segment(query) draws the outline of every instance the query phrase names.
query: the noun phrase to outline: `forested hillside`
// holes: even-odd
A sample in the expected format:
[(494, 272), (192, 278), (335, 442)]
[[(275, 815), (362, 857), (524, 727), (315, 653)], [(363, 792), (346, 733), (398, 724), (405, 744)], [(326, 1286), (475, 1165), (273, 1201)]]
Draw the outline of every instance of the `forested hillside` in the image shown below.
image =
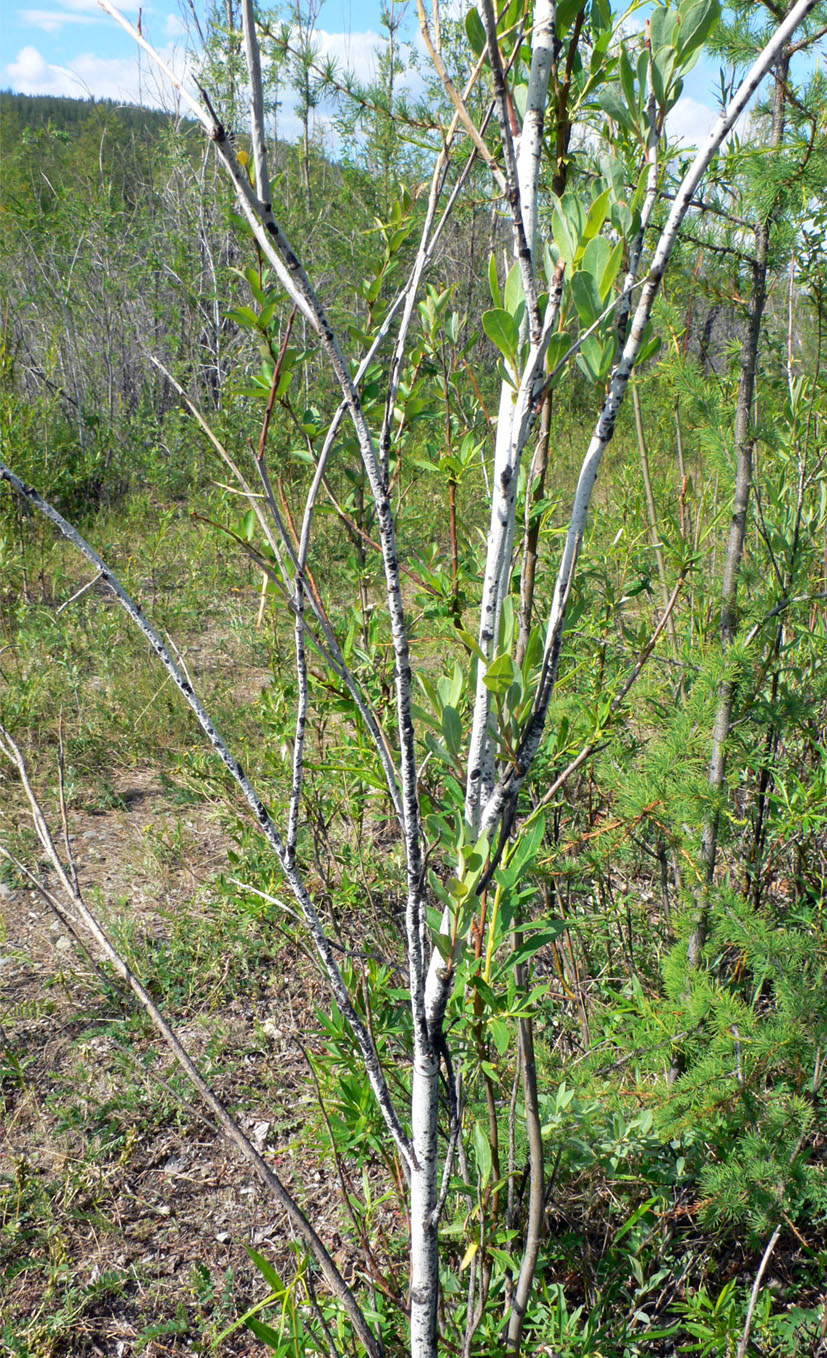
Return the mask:
[[(367, 84), (319, 56), (313, 5), (273, 15), (234, 0), (208, 23), (195, 97), (179, 91), (184, 117), (106, 103), (0, 94), (0, 1342), (16, 1358), (141, 1354), (334, 1355), (799, 1358), (827, 1355), (827, 925), (827, 398), (823, 374), (827, 208), (827, 5), (692, 1), (623, 12), (607, 0), (517, 0), (454, 17), (421, 6), (418, 50), (396, 5), (384, 13), (375, 79)], [(670, 140), (671, 120), (697, 64), (719, 76), (721, 115), (701, 150)], [(287, 104), (302, 130), (295, 143), (282, 136)]]

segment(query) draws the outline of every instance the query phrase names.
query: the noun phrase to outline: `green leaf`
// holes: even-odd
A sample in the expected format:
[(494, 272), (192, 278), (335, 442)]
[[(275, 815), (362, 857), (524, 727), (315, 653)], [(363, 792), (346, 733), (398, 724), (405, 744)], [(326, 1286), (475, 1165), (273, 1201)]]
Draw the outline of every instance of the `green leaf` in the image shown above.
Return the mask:
[(447, 749), (451, 755), (457, 755), (462, 741), (462, 724), (458, 713), (453, 706), (444, 706), (442, 714), (442, 731)]
[(547, 827), (545, 817), (540, 813), (520, 835), (514, 849), (510, 855), (502, 877), (503, 882), (509, 886), (514, 886), (528, 867), (532, 866)]
[(602, 294), (602, 281), (605, 270), (612, 252), (612, 244), (606, 236), (598, 236), (589, 241), (582, 259), (581, 268), (585, 273), (593, 276), (598, 286)]
[(622, 240), (617, 242), (605, 267), (599, 283), (602, 303), (606, 304), (623, 260), (624, 252), (624, 243)]
[(503, 1019), (495, 1018), (489, 1018), (487, 1025), (490, 1031), (499, 1055), (502, 1056), (507, 1052), (510, 1042), (510, 1034), (508, 1025)]
[(253, 228), (244, 216), (230, 209), (227, 214), (227, 218), (230, 224), (237, 230), (246, 235), (253, 235)]
[(432, 936), (435, 947), (444, 961), (448, 961), (451, 956), (453, 945), (451, 937), (439, 931), (435, 931)]
[(253, 1263), (268, 1283), (276, 1297), (281, 1296), (285, 1290), (284, 1285), (272, 1265), (259, 1253), (248, 1245), (245, 1245), (246, 1252)]
[(488, 1008), (494, 1011), (499, 1007), (496, 995), (489, 984), (479, 974), (472, 977), (472, 984), (479, 997)]
[(632, 133), (638, 135), (638, 130), (635, 120), (622, 98), (620, 93), (616, 88), (610, 87), (601, 91), (598, 100), (599, 105), (609, 117)]
[(478, 1167), (483, 1184), (490, 1179), (492, 1168), (492, 1154), (487, 1135), (478, 1121), (474, 1122), (473, 1135)]
[(259, 318), (256, 312), (248, 306), (241, 306), (231, 310), (227, 313), (228, 317), (236, 322), (241, 328), (245, 329), (258, 331), (260, 328)]
[(465, 29), (468, 40), (475, 57), (479, 58), (486, 45), (487, 40), (485, 29), (477, 9), (472, 7), (468, 11), (465, 18)]
[(429, 731), (425, 737), (425, 743), (426, 747), (439, 762), (453, 768), (455, 764), (455, 760), (442, 743), (437, 740)]
[[(453, 911), (455, 904), (454, 900), (450, 897), (444, 885), (441, 880), (432, 869), (428, 869), (428, 879), (432, 890), (437, 899), (447, 908)], [(435, 928), (438, 928), (442, 917), (438, 915)]]
[(559, 0), (557, 8), (557, 29), (558, 35), (562, 37), (570, 27), (579, 11), (583, 8), (582, 0)]
[(488, 279), (492, 300), (497, 308), (502, 308), (502, 298), (498, 280), (495, 256), (494, 257), (493, 251), (489, 257), (488, 270)]
[(589, 242), (598, 235), (606, 219), (610, 207), (611, 191), (607, 189), (598, 196), (591, 205), (588, 211), (585, 229), (583, 235), (585, 240)]
[(381, 272), (371, 281), (365, 280), (362, 286), (362, 293), (370, 305), (376, 300), (381, 290), (383, 279), (383, 273)]
[(557, 365), (564, 357), (571, 346), (571, 337), (566, 331), (558, 331), (552, 335), (547, 352), (547, 364), (549, 371), (553, 372)]
[(668, 97), (670, 84), (674, 71), (677, 54), (674, 47), (668, 46), (663, 48), (654, 55), (652, 65), (652, 78), (654, 91), (657, 102), (662, 107), (666, 105)]
[(302, 430), (306, 434), (312, 439), (316, 437), (319, 431), (321, 422), (321, 416), (318, 410), (308, 407), (304, 412), (300, 422)]
[(413, 223), (402, 227), (390, 235), (387, 244), (387, 252), (389, 256), (397, 253), (401, 246), (411, 233), (413, 229)]
[(637, 103), (634, 69), (630, 61), (624, 44), (621, 48), (619, 63), (619, 71), (622, 89), (626, 104), (630, 107), (635, 107)]
[(245, 1321), (247, 1327), (264, 1343), (275, 1352), (283, 1352), (284, 1337), (264, 1322), (256, 1318), (251, 1317)]
[(683, 65), (687, 58), (703, 45), (715, 25), (720, 20), (721, 10), (719, 0), (693, 0), (687, 5), (681, 5), (680, 22), (675, 36), (679, 62)]
[(519, 345), (519, 330), (516, 322), (508, 311), (499, 308), (486, 311), (482, 318), (483, 329), (488, 337), (495, 346), (512, 364), (516, 364), (516, 358)]
[(643, 344), (636, 360), (636, 365), (642, 364), (657, 353), (661, 347), (662, 341), (660, 336), (654, 335)]
[(248, 543), (252, 541), (255, 531), (256, 519), (255, 510), (249, 509), (242, 520), (242, 528), (240, 536)]
[(632, 211), (626, 202), (618, 202), (612, 205), (610, 217), (612, 225), (615, 229), (623, 238), (628, 239), (631, 234), (632, 222)]
[(676, 11), (658, 5), (650, 15), (650, 31), (653, 54), (657, 54), (661, 49), (672, 44), (678, 20), (678, 15)]
[(648, 76), (649, 54), (648, 50), (644, 45), (639, 54), (637, 64), (637, 81), (639, 92), (639, 111), (642, 116), (648, 100)]
[(565, 920), (560, 919), (552, 921), (534, 932), (519, 945), (508, 959), (509, 965), (516, 967), (528, 961), (544, 947), (558, 938), (565, 932), (567, 925)]
[(561, 255), (559, 248), (546, 241), (543, 246), (543, 261), (545, 276), (548, 283), (550, 286), (556, 275), (557, 269)]
[(600, 378), (600, 373), (602, 350), (601, 344), (595, 335), (591, 335), (582, 345), (577, 356), (577, 364), (591, 382), (596, 383)]
[(514, 681), (515, 676), (514, 665), (509, 655), (503, 654), (494, 660), (488, 668), (483, 681), (486, 687), (492, 692), (499, 695), (505, 694)]
[(554, 242), (567, 265), (571, 267), (574, 262), (578, 242), (572, 238), (568, 222), (559, 208), (555, 208), (552, 217), (552, 230)]
[(264, 300), (264, 293), (260, 283), (258, 270), (251, 265), (244, 268), (239, 268), (231, 267), (231, 272), (245, 281), (256, 299), (261, 304)]
[(596, 280), (592, 274), (580, 269), (573, 276), (571, 280), (571, 291), (581, 322), (587, 327), (592, 325), (600, 315), (603, 309), (602, 301), (599, 288)]
[[(325, 771), (344, 773), (367, 786), (385, 792), (387, 788), (387, 782), (381, 774), (374, 773), (364, 764), (341, 764), (325, 763), (324, 767)], [(315, 767), (308, 764), (308, 768)]]
[(463, 629), (458, 629), (458, 635), (471, 654), (484, 663), (485, 663), (485, 656), (476, 638)]
[(503, 294), (503, 307), (516, 319), (518, 310), (525, 302), (520, 266), (516, 262), (512, 267), (507, 277)]

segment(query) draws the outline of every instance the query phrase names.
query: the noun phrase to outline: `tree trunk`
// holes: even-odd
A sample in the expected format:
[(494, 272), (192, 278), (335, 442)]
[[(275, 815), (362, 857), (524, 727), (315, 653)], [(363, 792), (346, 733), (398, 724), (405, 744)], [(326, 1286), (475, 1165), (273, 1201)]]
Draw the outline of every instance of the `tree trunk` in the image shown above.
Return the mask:
[[(757, 227), (747, 335), (742, 349), (735, 421), (736, 473), (733, 512), (727, 546), (721, 593), (720, 639), (724, 653), (729, 649), (737, 633), (737, 590), (744, 549), (749, 501), (752, 487), (754, 436), (752, 428), (752, 410), (762, 322), (766, 302), (770, 235), (773, 213)], [(712, 739), (708, 784), (714, 803), (703, 829), (701, 848), (703, 877), (698, 891), (696, 916), (689, 939), (687, 961), (690, 969), (697, 969), (708, 931), (710, 890), (714, 881), (720, 820), (720, 800), (726, 775), (726, 743), (730, 734), (736, 690), (736, 679), (728, 676), (720, 686)], [(785, 88), (791, 54), (786, 46), (777, 64), (770, 147), (776, 150), (781, 144), (784, 132)]]

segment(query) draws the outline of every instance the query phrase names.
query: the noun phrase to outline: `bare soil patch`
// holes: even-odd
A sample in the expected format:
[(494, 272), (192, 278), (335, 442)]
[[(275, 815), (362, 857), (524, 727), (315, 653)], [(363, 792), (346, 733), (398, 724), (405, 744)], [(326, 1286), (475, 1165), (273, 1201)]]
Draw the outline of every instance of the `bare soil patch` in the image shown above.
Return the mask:
[[(291, 1248), (286, 1223), (242, 1162), (203, 1118), (171, 1057), (113, 983), (107, 990), (89, 959), (34, 891), (16, 886), (0, 891), (0, 1303), (0, 1322), (14, 1354), (34, 1358), (206, 1353), (217, 1336), (265, 1290), (243, 1247), (252, 1243), (282, 1267)], [(176, 981), (182, 932), (213, 928), (217, 907), (211, 885), (226, 856), (227, 839), (211, 809), (176, 806), (155, 772), (113, 773), (113, 806), (71, 811), (70, 828), (83, 888), (111, 928), (143, 950), (156, 979), (180, 988), (179, 1034), (226, 1104), (243, 1112), (244, 1126), (347, 1264), (338, 1233), (338, 1202), (329, 1167), (315, 1162), (298, 1138), (308, 1118), (318, 1118), (310, 1077), (289, 1034), (311, 1029), (316, 980), (299, 954), (258, 955), (249, 987), (216, 984), (187, 991), (185, 975)], [(221, 1346), (226, 1355), (260, 1354), (261, 1344), (241, 1329)], [(238, 967), (246, 926), (236, 920), (226, 968)]]

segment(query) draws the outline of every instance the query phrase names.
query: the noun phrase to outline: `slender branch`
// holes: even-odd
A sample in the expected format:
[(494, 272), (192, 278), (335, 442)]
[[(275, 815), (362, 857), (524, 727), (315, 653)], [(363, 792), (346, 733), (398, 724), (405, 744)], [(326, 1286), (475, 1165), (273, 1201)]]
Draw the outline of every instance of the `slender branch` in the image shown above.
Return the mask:
[[(151, 361), (164, 373), (241, 486), (242, 492), (255, 513), (278, 567), (277, 571), (247, 542), (225, 527), (221, 527), (279, 588), (294, 608), (294, 580), (300, 577), (324, 637), (324, 643), (312, 636), (313, 644), (325, 661), (344, 682), (364, 722), (382, 766), (390, 796), (401, 828), (403, 828), (403, 813), (398, 779), (387, 737), (361, 686), (346, 663), (329, 618), (306, 567), (312, 509), (306, 510), (298, 555), (279, 513), (266, 472), (260, 459), (255, 463), (265, 487), (265, 498), (294, 571), (292, 579), (286, 566), (278, 539), (273, 535), (269, 522), (261, 507), (262, 497), (256, 494), (211, 427), (183, 389), (155, 357)], [(308, 504), (312, 506), (325, 463), (333, 446), (333, 435), (328, 434), (308, 498)], [(338, 413), (340, 417), (346, 412), (343, 405)]]
[[(407, 928), (414, 1027), (420, 1042), (428, 1043), (424, 1001), (422, 866), (414, 727), (411, 711), (411, 666), (393, 514), (377, 451), (351, 372), (326, 313), (300, 261), (273, 212), (271, 204), (258, 198), (239, 164), (229, 136), (217, 118), (199, 107), (199, 119), (207, 130), (236, 191), (241, 208), (260, 247), (294, 304), (302, 311), (317, 336), (333, 372), (354, 427), (376, 509), (381, 543), (396, 674), (396, 690), (407, 881)], [(163, 62), (132, 25), (114, 7), (110, 0), (99, 0), (103, 8), (167, 71)], [(253, 47), (258, 43), (251, 27), (249, 41)], [(247, 68), (251, 82), (256, 80), (256, 70)]]
[(264, 134), (264, 106), (259, 45), (254, 39), (254, 11), (253, 0), (241, 0), (245, 56), (250, 76), (251, 114), (251, 134), (257, 191), (262, 201), (270, 201), (271, 187), (267, 164), (266, 144)]
[(150, 360), (159, 370), (177, 393), (241, 488), (255, 515), (285, 581), (290, 579), (281, 555), (278, 540), (274, 537), (261, 505), (260, 498), (253, 491), (242, 472), (222, 442), (183, 388), (156, 356), (150, 355)]
[(730, 103), (715, 124), (683, 178), (654, 253), (621, 357), (612, 376), (604, 405), (582, 465), (558, 574), (548, 624), (542, 681), (537, 692), (534, 711), (520, 746), (516, 768), (509, 769), (488, 798), (481, 823), (484, 828), (493, 826), (502, 817), (506, 800), (516, 796), (540, 747), (547, 709), (555, 684), (568, 605), (595, 481), (605, 450), (611, 440), (659, 287), (682, 223), (697, 188), (717, 150), (799, 24), (815, 6), (818, 0), (800, 0), (765, 46)]
[[(477, 152), (490, 170), (501, 192), (507, 193), (506, 179), (500, 167), (485, 142), (469, 113), (465, 101), (459, 94), (449, 76), (440, 52), (433, 42), (423, 1), (417, 0), (417, 10), (423, 39), (435, 68), (452, 103)], [(484, 63), (485, 52), (477, 63), (477, 73)]]
[[(657, 521), (657, 512), (651, 478), (648, 450), (645, 433), (638, 383), (634, 378), (631, 385), (634, 415), (640, 462), (643, 479), (651, 545), (654, 552), (660, 585), (663, 605), (667, 607), (669, 597), (664, 556)], [(668, 624), (671, 642), (676, 655), (678, 651), (678, 641), (674, 620), (670, 617)]]
[(762, 1256), (751, 1291), (744, 1327), (738, 1346), (736, 1358), (746, 1358), (755, 1310), (762, 1281), (781, 1232), (781, 1224), (775, 1227)]
[[(515, 242), (515, 254), (519, 264), (525, 298), (529, 333), (533, 343), (538, 343), (542, 326), (533, 261), (532, 242), (525, 223), (529, 207), (528, 199), (523, 203), (511, 118), (513, 113), (504, 73), (492, 0), (481, 0), (481, 13), (488, 41), (487, 46), (493, 76), (494, 94), (500, 125), (506, 169), (506, 197), (511, 211)], [(533, 189), (535, 197), (539, 180), (539, 163), (535, 169), (533, 162), (539, 160), (543, 116), (551, 67), (549, 46), (550, 30), (547, 0), (544, 0), (542, 25), (541, 66), (545, 78), (538, 81), (534, 51), (532, 56), (531, 95), (534, 105), (530, 146), (532, 165), (527, 180), (527, 189)], [(531, 223), (536, 222), (536, 204), (531, 207)], [(520, 162), (524, 159), (521, 145)], [(537, 124), (539, 116), (539, 139)]]
[[(456, 132), (460, 114), (456, 114), (445, 137), (443, 148), (433, 172), (427, 208), (416, 258), (404, 292), (404, 308), (392, 356), (383, 421), (380, 437), (380, 456), (386, 484), (389, 478), (390, 447), (392, 422), (402, 371), (402, 359), (422, 275), (433, 253), (436, 238), (452, 209), (473, 167), (475, 151), (468, 159), (453, 188), (438, 228), (429, 240), (429, 235), (447, 172), (450, 151)], [(481, 58), (467, 83), (464, 97), (469, 96), (483, 63)], [(488, 119), (488, 114), (483, 125), (483, 131)]]
[(621, 346), (625, 344), (632, 300), (632, 292), (639, 274), (647, 231), (658, 196), (658, 148), (659, 138), (657, 112), (652, 73), (653, 61), (649, 31), (649, 20), (646, 24), (646, 39), (648, 55), (649, 85), (649, 96), (647, 104), (648, 137), (646, 150), (647, 176), (647, 189), (641, 213), (640, 227), (630, 251), (629, 266), (619, 300), (618, 319), (618, 337)]
[(327, 974), (331, 990), (353, 1030), (369, 1078), (387, 1126), (406, 1164), (413, 1164), (411, 1148), (392, 1101), (375, 1047), (367, 1030), (355, 1010), (312, 898), (296, 868), (289, 863), (284, 843), (268, 812), (241, 766), (221, 736), (188, 680), (181, 671), (164, 643), (140, 608), (128, 594), (115, 574), (64, 517), (34, 489), (25, 485), (4, 463), (0, 462), (0, 479), (11, 484), (28, 503), (56, 526), (63, 536), (93, 564), (128, 616), (149, 643), (193, 712), (211, 745), (241, 791), (261, 831), (278, 858), (285, 876), (307, 922), (319, 957)]
[(71, 597), (63, 602), (56, 610), (56, 616), (80, 598), (89, 590), (94, 587), (100, 578), (100, 574), (96, 574), (93, 578), (88, 581), (75, 592)]
[[(517, 490), (522, 454), (542, 406), (545, 391), (544, 364), (548, 343), (556, 325), (563, 294), (563, 267), (561, 263), (552, 282), (540, 342), (530, 348), (515, 402), (511, 389), (504, 386), (500, 406), (485, 570), (480, 608), (479, 645), (489, 664), (496, 645), (502, 602), (508, 590), (515, 524)], [(485, 683), (485, 666), (479, 664), (466, 776), (466, 820), (478, 827), (481, 810), (494, 785), (495, 746), (490, 729), (491, 694)]]
[[(669, 621), (685, 579), (683, 573), (677, 581), (667, 605), (651, 635), (623, 684), (612, 700), (609, 714), (616, 715), (641, 673)], [(608, 742), (604, 739), (599, 738), (586, 743), (578, 753), (546, 789), (534, 808), (535, 813), (552, 802), (557, 793), (573, 774), (594, 754), (605, 748)], [(516, 809), (516, 802), (512, 800), (510, 812), (504, 818), (497, 847), (477, 888), (477, 892), (480, 896), (487, 888), (493, 879), (512, 830)]]
[(789, 597), (782, 600), (756, 623), (754, 625), (744, 639), (744, 645), (749, 646), (755, 639), (760, 631), (767, 623), (793, 605), (823, 600), (827, 598), (827, 591), (820, 591), (815, 593)]
[[(359, 1306), (326, 1247), (309, 1220), (271, 1167), (265, 1161), (201, 1075), (173, 1028), (169, 1025), (145, 988), (121, 956), (87, 904), (78, 886), (75, 866), (70, 854), (71, 867), (68, 871), (58, 853), (42, 808), (32, 787), (22, 753), (6, 729), (0, 724), (0, 752), (16, 767), (29, 804), (35, 831), (66, 896), (87, 930), (118, 976), (128, 985), (154, 1024), (225, 1134), (251, 1165), (259, 1179), (287, 1213), (291, 1223), (318, 1263), (332, 1292), (339, 1297), (368, 1353), (376, 1358), (382, 1354), (381, 1341), (372, 1333)], [(12, 857), (0, 844), (0, 854)], [(65, 804), (61, 794), (61, 804), (65, 815)], [(53, 894), (44, 888), (47, 899)]]
[[(754, 443), (753, 407), (762, 321), (767, 299), (771, 222), (779, 211), (780, 201), (777, 194), (770, 213), (756, 228), (756, 247), (749, 301), (747, 333), (741, 351), (734, 425), (735, 459), (736, 464), (733, 505), (721, 583), (720, 644), (724, 653), (730, 648), (738, 630), (738, 586), (746, 540), (748, 512), (752, 492)], [(728, 744), (737, 688), (732, 678), (725, 678), (719, 686), (718, 702), (713, 723), (708, 779), (714, 807), (704, 823), (701, 839), (702, 884), (696, 894), (696, 917), (687, 943), (687, 964), (691, 971), (699, 967), (707, 932), (710, 904), (710, 890), (715, 878), (720, 822), (719, 796), (725, 783)], [(778, 149), (782, 144), (786, 116), (784, 87), (791, 60), (786, 45), (779, 53), (774, 94), (770, 146)]]
[(265, 456), (267, 441), (279, 383), (297, 309), (293, 307), (288, 319), (274, 366), (272, 381), (259, 440), (257, 457), (260, 462)]

